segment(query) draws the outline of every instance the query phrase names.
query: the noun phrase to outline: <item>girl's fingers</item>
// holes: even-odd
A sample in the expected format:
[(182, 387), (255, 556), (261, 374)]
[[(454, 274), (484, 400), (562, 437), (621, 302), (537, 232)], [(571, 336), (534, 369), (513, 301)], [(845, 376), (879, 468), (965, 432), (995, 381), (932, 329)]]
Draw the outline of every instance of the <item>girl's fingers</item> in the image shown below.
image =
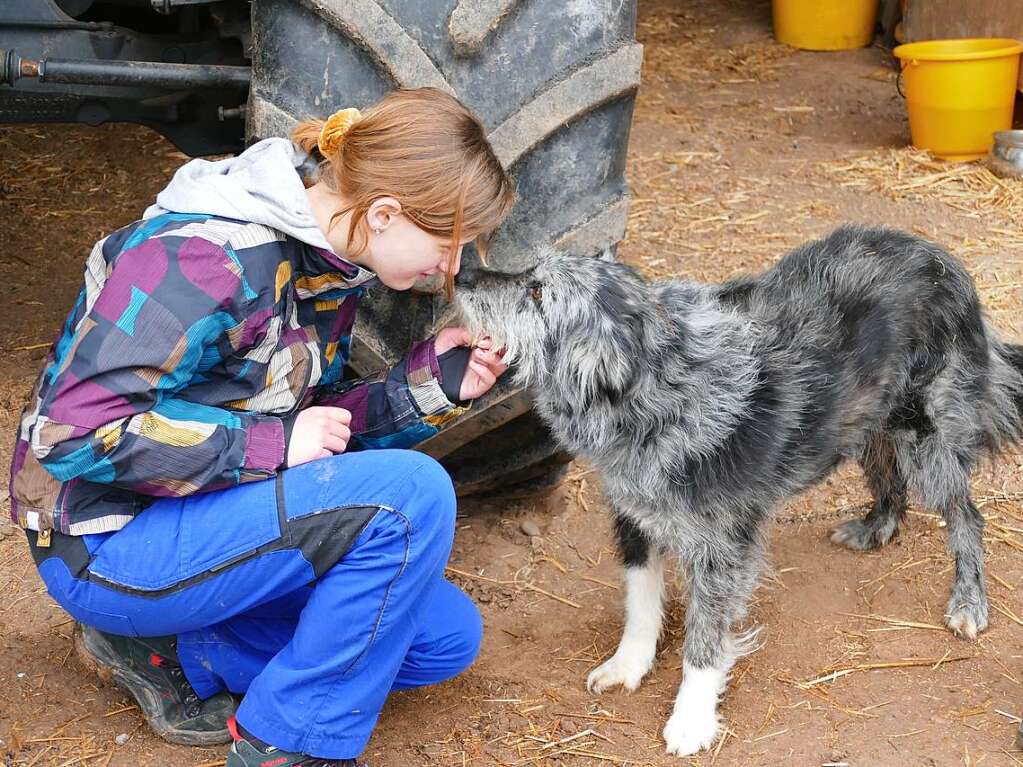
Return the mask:
[(463, 327), (452, 328), (451, 338), (452, 346), (468, 346), (471, 342), (471, 337), (468, 330)]
[(333, 454), (341, 453), (346, 449), (348, 440), (331, 434), (326, 436), (323, 441), (323, 447), (325, 448)]
[(472, 357), (480, 363), (484, 365), (498, 377), (507, 370), (508, 366), (501, 362), (501, 355), (491, 351), (474, 351)]
[(440, 355), (458, 346), (469, 346), (472, 340), (468, 330), (463, 327), (452, 327), (442, 329), (436, 336), (434, 344), (436, 354)]
[(493, 369), (497, 366), (503, 365), (502, 361), (503, 357), (503, 349), (501, 352), (487, 351), (483, 351), (479, 352), (478, 359), (492, 369)]
[(325, 437), (331, 437), (348, 441), (351, 437), (351, 428), (345, 425), (337, 423), (331, 423), (325, 433)]
[(470, 360), (468, 366), (479, 378), (482, 383), (492, 386), (496, 381), (496, 375), (486, 365), (474, 360)]
[(338, 423), (346, 426), (350, 424), (351, 420), (351, 412), (346, 409), (338, 407), (331, 407), (321, 407), (327, 416), (329, 423)]
[(490, 351), (491, 358), (496, 362), (503, 360), (507, 352), (507, 348), (503, 347), (495, 351)]
[(329, 450), (325, 449), (321, 449), (316, 457), (317, 459), (330, 457), (335, 454)]
[(346, 439), (350, 438), (351, 431), (348, 422), (333, 421), (329, 421), (326, 425), (326, 434)]

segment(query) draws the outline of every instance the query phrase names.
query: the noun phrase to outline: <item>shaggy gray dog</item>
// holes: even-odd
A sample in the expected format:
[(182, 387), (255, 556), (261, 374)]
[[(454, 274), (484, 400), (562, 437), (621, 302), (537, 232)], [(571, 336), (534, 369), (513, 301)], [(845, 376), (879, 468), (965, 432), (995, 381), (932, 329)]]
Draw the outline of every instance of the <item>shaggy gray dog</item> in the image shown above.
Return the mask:
[(596, 466), (614, 511), (625, 568), (625, 628), (617, 653), (589, 675), (588, 686), (598, 692), (617, 684), (634, 690), (653, 664), (662, 619), (663, 555), (675, 555), (684, 566), (688, 587), (683, 681), (664, 733), (669, 753), (685, 755), (710, 746), (718, 732), (717, 703), (735, 658), (753, 648), (755, 634), (733, 635), (730, 628), (743, 617), (762, 566), (763, 526), (773, 508), (828, 475), (843, 459), (859, 459), (875, 496), (867, 516), (840, 525), (831, 539), (853, 549), (871, 549), (891, 541), (904, 518), (909, 491), (944, 518), (956, 572), (944, 620), (955, 634), (973, 638), (989, 624), (983, 571), (982, 518), (970, 497), (969, 477), (978, 460), (1023, 437), (1023, 347), (1001, 342), (985, 322), (972, 281), (959, 262), (936, 245), (900, 232), (874, 228), (845, 227), (794, 251), (763, 275), (712, 286), (684, 281), (647, 282), (623, 264), (542, 252), (534, 268), (517, 275), (482, 274), (460, 279), (458, 295), (467, 325), (507, 347), (518, 383), (533, 390), (537, 410), (566, 448)]

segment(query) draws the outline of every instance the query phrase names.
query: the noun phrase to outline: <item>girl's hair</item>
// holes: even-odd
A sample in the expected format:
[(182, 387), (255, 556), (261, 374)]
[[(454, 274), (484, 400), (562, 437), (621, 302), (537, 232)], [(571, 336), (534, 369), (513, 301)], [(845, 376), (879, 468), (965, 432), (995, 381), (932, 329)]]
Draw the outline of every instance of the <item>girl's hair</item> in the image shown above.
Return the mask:
[[(515, 195), (513, 185), (494, 153), (476, 116), (454, 97), (434, 88), (395, 90), (363, 113), (348, 131), (336, 153), (322, 162), (320, 178), (350, 203), (332, 216), (331, 223), (348, 212), (352, 214), (347, 246), (353, 256), (365, 252), (369, 239), (366, 215), (374, 200), (392, 196), (400, 202), (404, 214), (419, 228), (435, 236), (451, 239), (451, 251), (446, 285), (449, 298), (453, 292), (453, 269), (461, 240), (474, 236), (481, 260), (485, 263), (489, 238), (513, 206)], [(324, 120), (312, 119), (299, 123), (292, 132), (292, 140), (308, 153), (318, 150), (317, 144)]]

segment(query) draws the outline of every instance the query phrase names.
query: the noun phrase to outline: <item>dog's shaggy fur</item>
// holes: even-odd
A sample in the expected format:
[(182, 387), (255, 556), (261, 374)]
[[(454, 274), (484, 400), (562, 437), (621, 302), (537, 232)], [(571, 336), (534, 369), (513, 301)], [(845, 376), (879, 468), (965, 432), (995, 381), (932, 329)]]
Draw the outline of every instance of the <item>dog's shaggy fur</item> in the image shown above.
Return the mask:
[(847, 457), (860, 460), (875, 498), (868, 515), (837, 527), (831, 539), (856, 550), (879, 547), (896, 536), (910, 492), (944, 517), (956, 572), (944, 620), (953, 632), (971, 639), (989, 623), (983, 569), (982, 518), (970, 497), (969, 477), (978, 460), (1023, 437), (1023, 347), (1002, 343), (985, 323), (972, 281), (959, 262), (936, 245), (897, 231), (846, 226), (791, 253), (766, 273), (716, 286), (679, 281), (647, 283), (628, 267), (613, 262), (543, 253), (530, 271), (515, 275), (485, 274), (461, 280), (458, 295), (468, 326), (506, 346), (519, 383), (533, 390), (538, 411), (567, 449), (590, 460), (599, 471), (613, 509), (626, 570), (626, 624), (617, 653), (589, 675), (588, 686), (597, 691), (619, 684), (633, 690), (652, 666), (661, 623), (663, 588), (661, 556), (674, 554), (684, 566), (688, 584), (683, 683), (664, 733), (670, 753), (689, 754), (710, 746), (717, 733), (717, 701), (736, 656), (752, 648), (753, 635), (733, 636), (731, 626), (742, 618), (761, 569), (764, 522), (774, 507), (823, 478)]

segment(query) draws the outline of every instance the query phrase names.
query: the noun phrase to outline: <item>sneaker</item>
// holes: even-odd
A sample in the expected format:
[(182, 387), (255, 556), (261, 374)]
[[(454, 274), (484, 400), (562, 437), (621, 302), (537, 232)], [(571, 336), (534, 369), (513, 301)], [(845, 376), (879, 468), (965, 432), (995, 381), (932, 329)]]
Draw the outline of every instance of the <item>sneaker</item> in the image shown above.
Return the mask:
[(283, 751), (261, 741), (244, 730), (232, 715), (228, 722), (228, 727), (234, 740), (226, 761), (225, 767), (369, 767), (353, 759), (334, 760), (314, 757), (297, 753)]
[(105, 681), (112, 681), (132, 695), (152, 729), (164, 739), (172, 743), (193, 746), (207, 746), (227, 743), (232, 740), (227, 725), (237, 706), (234, 698), (224, 690), (205, 700), (200, 699), (185, 676), (176, 652), (176, 639), (172, 637), (142, 638), (127, 637), (104, 633), (90, 626), (80, 626), (75, 633), (75, 646), (81, 660)]

